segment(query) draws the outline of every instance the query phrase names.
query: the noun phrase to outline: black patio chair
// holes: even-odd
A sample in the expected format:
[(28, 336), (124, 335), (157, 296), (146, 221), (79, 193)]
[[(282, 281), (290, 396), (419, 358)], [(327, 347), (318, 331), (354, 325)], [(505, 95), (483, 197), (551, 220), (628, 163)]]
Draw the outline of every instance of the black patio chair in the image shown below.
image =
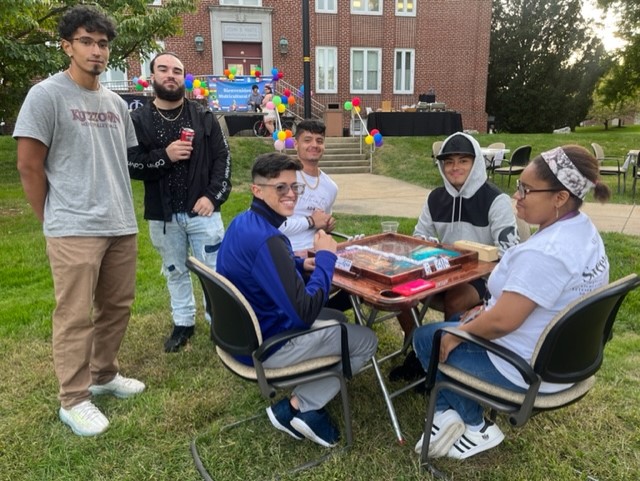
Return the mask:
[[(277, 390), (289, 388), (299, 384), (329, 377), (336, 377), (340, 382), (346, 441), (346, 446), (291, 469), (295, 472), (315, 466), (337, 453), (350, 448), (353, 442), (351, 419), (346, 380), (351, 378), (351, 366), (349, 357), (347, 331), (344, 326), (332, 321), (327, 321), (317, 329), (335, 328), (338, 324), (342, 331), (341, 347), (342, 351), (341, 356), (332, 356), (320, 357), (281, 368), (266, 368), (262, 365), (273, 347), (294, 338), (307, 335), (310, 331), (287, 331), (267, 339), (263, 339), (259, 324), (253, 309), (241, 292), (226, 278), (208, 267), (193, 257), (189, 257), (186, 264), (189, 269), (196, 274), (200, 281), (206, 298), (207, 309), (213, 320), (211, 327), (211, 337), (220, 360), (227, 369), (243, 379), (257, 383), (262, 396), (272, 401), (276, 394)], [(198, 470), (205, 478), (209, 475), (200, 459), (194, 439), (191, 445), (191, 451)], [(252, 357), (254, 365), (249, 366), (237, 360), (238, 355)], [(254, 416), (232, 424), (233, 428), (241, 423), (257, 418)], [(342, 362), (342, 369), (335, 368)]]
[[(532, 149), (532, 147), (528, 145), (518, 147), (514, 150), (510, 158), (504, 160), (508, 165), (504, 167), (500, 167), (493, 169), (493, 175), (508, 176), (508, 187), (510, 187), (510, 182), (511, 176), (519, 176), (525, 168), (529, 162)], [(502, 176), (501, 178), (501, 185), (502, 183)]]
[[(490, 409), (490, 419), (494, 422), (498, 412), (506, 414), (511, 426), (522, 426), (533, 416), (543, 411), (558, 409), (573, 403), (584, 397), (595, 384), (595, 375), (602, 363), (604, 347), (612, 336), (612, 327), (625, 296), (640, 285), (640, 278), (634, 273), (615, 282), (586, 294), (570, 304), (553, 318), (539, 339), (530, 364), (508, 349), (455, 328), (442, 328), (435, 333), (427, 380), (427, 391), (429, 398), (421, 456), (421, 466), (440, 479), (446, 478), (444, 473), (435, 468), (428, 457), (429, 444), (438, 393), (443, 390), (449, 390), (476, 401)], [(515, 392), (478, 379), (458, 369), (438, 361), (441, 337), (445, 332), (482, 347), (513, 365), (520, 373), (528, 386), (525, 393)], [(569, 383), (573, 386), (557, 393), (543, 394), (538, 392), (540, 385), (543, 381), (555, 383)], [(436, 382), (436, 370), (440, 371), (447, 377)]]
[[(596, 143), (591, 143), (594, 155), (598, 161), (600, 175), (617, 175), (617, 192), (620, 193), (620, 177), (623, 176), (623, 193), (626, 189), (626, 174), (627, 168), (623, 158), (605, 156), (604, 150), (600, 144)], [(606, 165), (605, 162), (610, 162), (612, 165)]]

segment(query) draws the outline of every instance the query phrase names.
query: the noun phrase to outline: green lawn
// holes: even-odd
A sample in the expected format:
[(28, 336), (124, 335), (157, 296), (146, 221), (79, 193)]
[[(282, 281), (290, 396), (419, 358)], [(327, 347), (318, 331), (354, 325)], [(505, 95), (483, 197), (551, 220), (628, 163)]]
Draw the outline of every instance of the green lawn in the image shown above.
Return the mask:
[[(572, 144), (580, 145), (591, 151), (591, 143), (595, 142), (601, 145), (606, 156), (619, 158), (622, 165), (628, 151), (640, 149), (640, 126), (630, 126), (605, 130), (596, 127), (580, 128), (576, 132), (568, 134), (487, 134), (473, 135), (483, 147), (495, 142), (503, 142), (512, 151), (519, 146), (532, 145), (532, 157), (559, 145)], [(442, 184), (440, 176), (431, 159), (431, 144), (437, 140), (445, 140), (445, 135), (435, 137), (389, 137), (384, 139), (384, 146), (374, 153), (374, 173), (389, 176), (429, 188)], [(631, 189), (632, 181), (632, 172), (627, 172), (626, 193), (617, 194), (617, 176), (605, 176), (601, 179), (611, 187), (612, 195), (611, 203), (632, 203)], [(495, 177), (496, 184), (506, 189), (508, 179)], [(593, 196), (589, 195), (586, 201), (593, 201)], [(611, 162), (607, 161), (607, 165), (615, 165)], [(512, 180), (511, 189), (515, 188)]]
[[(40, 226), (23, 197), (15, 167), (15, 143), (8, 137), (0, 137), (0, 232), (0, 353), (0, 480), (200, 480), (189, 453), (189, 442), (196, 436), (204, 463), (212, 471), (218, 471), (217, 480), (269, 478), (262, 474), (283, 465), (293, 465), (324, 450), (308, 442), (299, 443), (270, 427), (264, 418), (224, 434), (219, 429), (229, 421), (262, 411), (266, 405), (255, 387), (230, 375), (219, 363), (208, 337), (203, 319), (200, 315), (192, 344), (182, 353), (168, 355), (161, 351), (163, 340), (170, 330), (168, 298), (157, 255), (151, 246), (142, 213), (142, 185), (134, 181), (134, 192), (140, 225), (137, 293), (132, 320), (119, 357), (124, 374), (141, 378), (149, 386), (143, 395), (126, 401), (102, 396), (96, 402), (112, 422), (106, 434), (92, 440), (75, 437), (57, 418), (57, 384), (52, 370), (50, 314), (54, 304), (50, 275)], [(595, 388), (583, 401), (564, 410), (538, 416), (522, 428), (512, 429), (499, 419), (507, 438), (500, 447), (464, 462), (442, 461), (439, 466), (455, 474), (455, 479), (500, 480), (634, 480), (640, 477), (640, 341), (639, 328), (640, 292), (631, 294), (622, 308)], [(413, 446), (420, 433), (426, 405), (423, 397), (409, 392), (395, 399), (398, 415), (409, 443), (404, 446), (397, 445), (373, 374), (370, 369), (353, 379), (349, 386), (356, 445), (352, 450), (309, 472), (282, 479), (329, 480), (415, 480), (429, 478), (420, 472)], [(424, 186), (433, 186), (425, 175), (431, 138), (389, 138), (376, 154), (375, 172), (393, 175)], [(222, 211), (226, 224), (250, 203), (247, 188), (249, 165), (258, 152), (271, 150), (268, 144), (252, 138), (232, 139), (234, 192)], [(623, 153), (633, 146), (636, 129), (613, 129), (610, 133), (596, 132), (562, 136), (528, 136), (536, 154), (567, 139), (584, 145), (591, 136), (600, 138), (606, 152)], [(611, 261), (613, 279), (640, 270), (640, 239), (631, 236), (608, 234), (603, 235)], [(393, 321), (375, 327), (384, 353), (397, 345), (401, 336)], [(340, 216), (357, 232), (373, 233), (379, 230), (379, 218), (366, 216)], [(514, 149), (526, 136), (491, 136)], [(400, 232), (411, 233), (415, 219), (401, 219)], [(340, 420), (340, 407), (338, 399), (328, 407), (334, 418)]]

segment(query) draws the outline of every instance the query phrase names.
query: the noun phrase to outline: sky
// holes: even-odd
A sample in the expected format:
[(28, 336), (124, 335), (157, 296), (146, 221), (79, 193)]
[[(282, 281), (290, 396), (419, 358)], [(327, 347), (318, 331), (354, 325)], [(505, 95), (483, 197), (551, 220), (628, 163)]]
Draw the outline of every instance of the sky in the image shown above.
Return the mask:
[(624, 42), (613, 35), (616, 30), (616, 17), (610, 13), (605, 17), (602, 11), (596, 7), (593, 0), (584, 0), (584, 3), (582, 11), (586, 19), (593, 19), (596, 21), (602, 22), (602, 24), (599, 28), (595, 28), (596, 32), (603, 42), (605, 49), (609, 51), (615, 50), (617, 48), (624, 46)]

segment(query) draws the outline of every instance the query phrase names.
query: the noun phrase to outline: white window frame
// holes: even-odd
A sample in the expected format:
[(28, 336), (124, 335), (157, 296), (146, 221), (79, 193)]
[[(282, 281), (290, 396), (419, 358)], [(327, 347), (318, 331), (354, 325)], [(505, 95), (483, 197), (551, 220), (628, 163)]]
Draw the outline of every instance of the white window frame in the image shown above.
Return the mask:
[[(125, 68), (124, 70), (118, 69), (109, 68), (102, 73), (100, 77), (101, 77), (100, 81), (105, 83), (110, 82), (121, 82), (125, 83), (129, 80), (127, 76), (127, 69)], [(113, 78), (117, 75), (118, 77), (122, 76), (122, 78)]]
[(220, 0), (219, 4), (222, 5), (237, 6), (262, 7), (262, 0)]
[(369, 0), (350, 0), (350, 10), (351, 14), (358, 15), (377, 15), (381, 16), (384, 10), (383, 5), (384, 0), (379, 0), (379, 6), (377, 10), (370, 10)]
[[(394, 52), (394, 79), (393, 77), (394, 94), (414, 94), (415, 66), (415, 49), (395, 49)], [(397, 62), (399, 53), (402, 53), (402, 62), (405, 63), (407, 53), (411, 54), (410, 62), (410, 66), (404, 65), (401, 66), (401, 74), (400, 85), (404, 86), (407, 80), (405, 76), (408, 68), (409, 81), (410, 83), (409, 89), (397, 88), (398, 82), (398, 67)]]
[[(316, 46), (316, 69), (315, 69), (316, 85), (315, 91), (318, 93), (338, 93), (338, 58), (337, 47), (321, 46)], [(330, 57), (332, 57), (334, 69), (332, 79), (329, 79), (328, 70), (323, 78), (320, 74), (320, 69), (321, 63), (326, 66)], [(329, 86), (329, 80), (332, 80), (333, 88)], [(324, 86), (320, 84), (324, 82)]]
[(146, 58), (140, 57), (140, 68), (141, 74), (145, 79), (149, 80), (151, 76), (150, 64), (152, 59), (161, 52), (165, 52), (165, 45), (164, 41), (155, 41), (158, 46), (158, 51), (151, 54), (150, 57)]
[[(396, 16), (406, 16), (415, 17), (416, 13), (418, 0), (395, 0), (395, 12)], [(410, 4), (412, 7), (412, 11), (408, 11), (408, 7)]]
[(162, 0), (153, 0), (153, 1), (149, 3), (149, 5), (154, 6), (161, 6), (162, 4)]
[[(368, 94), (377, 94), (381, 93), (382, 57), (382, 48), (350, 48), (350, 83), (349, 87), (351, 93)], [(377, 53), (378, 62), (376, 67), (377, 71), (376, 80), (377, 88), (369, 89), (366, 87), (367, 81), (367, 72), (370, 71), (367, 58), (369, 52), (373, 52)], [(363, 52), (363, 89), (358, 89), (354, 88), (354, 54), (359, 52)]]
[(318, 13), (337, 13), (337, 0), (316, 0), (315, 5), (315, 11)]

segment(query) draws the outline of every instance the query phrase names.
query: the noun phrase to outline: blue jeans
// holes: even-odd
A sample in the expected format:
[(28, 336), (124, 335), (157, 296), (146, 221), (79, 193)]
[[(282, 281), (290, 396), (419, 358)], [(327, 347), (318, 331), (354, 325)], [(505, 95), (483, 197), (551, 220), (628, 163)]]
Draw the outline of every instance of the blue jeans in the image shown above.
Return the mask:
[[(521, 387), (517, 386), (507, 379), (495, 368), (488, 355), (486, 350), (474, 344), (462, 342), (449, 354), (446, 363), (480, 379), (517, 392), (526, 392)], [(458, 412), (465, 424), (474, 426), (483, 423), (483, 407), (477, 402), (447, 390), (439, 391), (436, 403), (436, 411), (444, 411), (451, 408)], [(456, 327), (460, 324), (456, 322), (447, 322), (433, 323), (422, 326), (414, 331), (413, 344), (414, 350), (424, 369), (428, 370), (433, 344), (433, 337), (436, 331), (443, 327)], [(436, 376), (437, 380), (447, 379), (442, 373), (438, 372)]]
[[(190, 273), (186, 266), (186, 262), (190, 250), (195, 257), (209, 267), (215, 270), (218, 251), (224, 234), (224, 226), (219, 212), (214, 212), (211, 217), (201, 216), (190, 217), (185, 213), (179, 213), (173, 214), (171, 222), (149, 220), (150, 235), (153, 245), (162, 257), (163, 266), (162, 271), (167, 280), (167, 285), (170, 295), (173, 321), (176, 326), (193, 326), (195, 322), (196, 307)], [(209, 314), (205, 312), (206, 321), (211, 322)]]

